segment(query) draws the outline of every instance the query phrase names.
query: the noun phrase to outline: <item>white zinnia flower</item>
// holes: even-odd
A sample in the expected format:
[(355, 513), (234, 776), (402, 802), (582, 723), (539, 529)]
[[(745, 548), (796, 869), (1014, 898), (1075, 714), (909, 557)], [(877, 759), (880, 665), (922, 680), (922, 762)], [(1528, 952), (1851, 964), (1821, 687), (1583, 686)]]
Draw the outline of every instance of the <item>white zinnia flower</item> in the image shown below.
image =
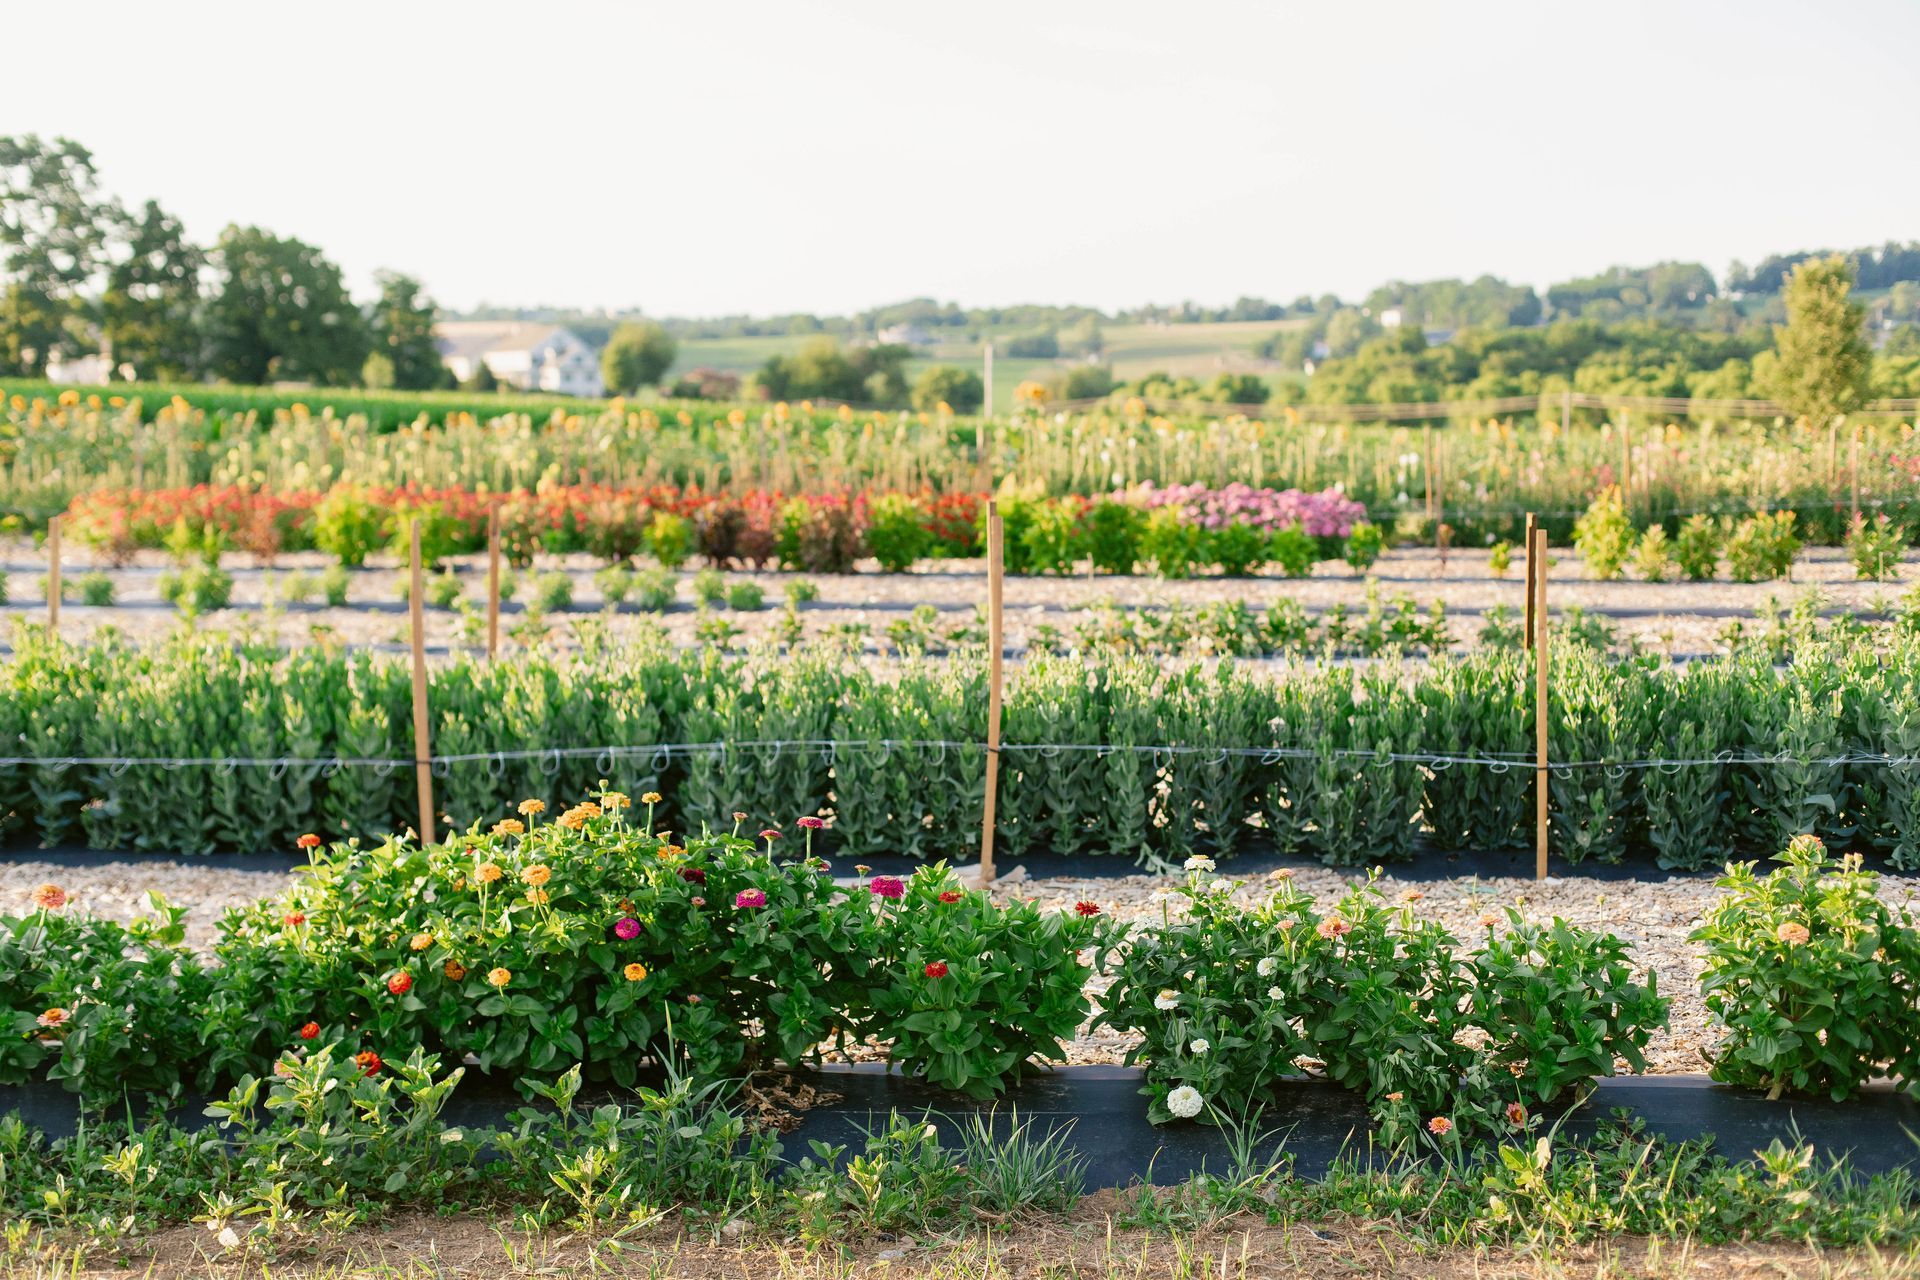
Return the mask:
[(1201, 855), (1195, 855), (1185, 861), (1184, 866), (1187, 871), (1214, 871), (1216, 864), (1212, 858)]
[(1155, 996), (1154, 1003), (1155, 1008), (1163, 1011), (1172, 1010), (1178, 1006), (1178, 994), (1170, 989), (1163, 989)]
[(1210, 1042), (1203, 1038), (1195, 1038), (1190, 1045), (1190, 1051), (1196, 1055), (1203, 1055), (1208, 1052), (1210, 1046)]
[(1204, 1100), (1198, 1091), (1190, 1086), (1180, 1086), (1172, 1091), (1167, 1098), (1167, 1108), (1172, 1115), (1179, 1118), (1191, 1118), (1199, 1114), (1204, 1105)]
[(1277, 958), (1269, 956), (1261, 959), (1256, 966), (1256, 972), (1260, 977), (1269, 977), (1277, 968)]
[(1233, 881), (1222, 878), (1213, 881), (1209, 887), (1209, 891), (1216, 894), (1231, 894), (1236, 887)]

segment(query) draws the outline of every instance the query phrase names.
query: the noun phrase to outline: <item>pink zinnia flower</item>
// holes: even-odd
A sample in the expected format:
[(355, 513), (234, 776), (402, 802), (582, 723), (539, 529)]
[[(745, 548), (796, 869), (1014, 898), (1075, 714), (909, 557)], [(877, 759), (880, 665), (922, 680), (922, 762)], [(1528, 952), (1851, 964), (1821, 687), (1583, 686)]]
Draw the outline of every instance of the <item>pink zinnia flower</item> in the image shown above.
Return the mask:
[(904, 892), (904, 883), (899, 877), (879, 876), (872, 880), (869, 887), (872, 894), (879, 897), (891, 899), (900, 899)]
[(736, 896), (735, 904), (736, 908), (750, 908), (764, 906), (767, 900), (765, 892), (759, 889), (747, 889), (739, 892)]
[(765, 840), (771, 840), (781, 838), (781, 833), (778, 829), (768, 828), (759, 832), (759, 838)]
[(1434, 1136), (1444, 1136), (1453, 1129), (1453, 1122), (1445, 1116), (1434, 1116), (1428, 1122), (1426, 1127)]
[(1316, 927), (1316, 931), (1324, 938), (1330, 939), (1337, 938), (1351, 931), (1351, 925), (1338, 916), (1334, 916), (1324, 920)]
[(616, 921), (613, 927), (613, 931), (616, 937), (622, 940), (631, 940), (639, 935), (641, 931), (640, 923), (632, 917), (626, 917)]
[(939, 978), (948, 975), (948, 965), (943, 961), (935, 961), (926, 964), (924, 971), (926, 976), (930, 978)]
[(826, 825), (822, 819), (812, 816), (797, 818), (797, 825), (808, 830), (820, 830)]

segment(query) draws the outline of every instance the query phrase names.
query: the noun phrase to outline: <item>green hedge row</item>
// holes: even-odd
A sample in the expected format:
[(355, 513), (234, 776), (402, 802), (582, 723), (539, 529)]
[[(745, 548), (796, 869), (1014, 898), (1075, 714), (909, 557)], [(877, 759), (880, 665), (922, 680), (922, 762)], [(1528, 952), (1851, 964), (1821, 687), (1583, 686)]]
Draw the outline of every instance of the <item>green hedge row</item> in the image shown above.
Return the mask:
[[(1176, 862), (1198, 851), (1224, 857), (1263, 842), (1346, 866), (1410, 857), (1420, 845), (1485, 850), (1532, 841), (1532, 677), (1517, 654), (1482, 652), (1426, 664), (1295, 670), (1276, 677), (1225, 664), (1164, 668), (1152, 658), (1033, 658), (1009, 673), (999, 820), (1005, 857), (1045, 850)], [(977, 847), (984, 775), (985, 687), (979, 658), (909, 662), (880, 673), (848, 665), (839, 651), (739, 656), (648, 643), (489, 663), (459, 658), (431, 674), (432, 749), (462, 759), (437, 765), (436, 806), (457, 826), (500, 818), (524, 797), (570, 804), (604, 778), (627, 790), (668, 792), (672, 829), (831, 814), (841, 852), (962, 858)], [(0, 809), (13, 833), (51, 843), (200, 852), (286, 848), (303, 832), (365, 837), (415, 823), (409, 670), (405, 660), (316, 648), (292, 652), (207, 637), (74, 648), (23, 630), (17, 655), (0, 667), (0, 739), (22, 763), (0, 766)], [(1649, 845), (1665, 866), (1700, 867), (1811, 831), (1835, 846), (1888, 850), (1899, 866), (1920, 866), (1920, 641), (1895, 632), (1883, 648), (1807, 643), (1783, 671), (1756, 654), (1674, 668), (1565, 646), (1554, 657), (1551, 742), (1551, 791), (1555, 849), (1572, 859), (1614, 859)], [(306, 760), (237, 766), (63, 763), (68, 758)]]

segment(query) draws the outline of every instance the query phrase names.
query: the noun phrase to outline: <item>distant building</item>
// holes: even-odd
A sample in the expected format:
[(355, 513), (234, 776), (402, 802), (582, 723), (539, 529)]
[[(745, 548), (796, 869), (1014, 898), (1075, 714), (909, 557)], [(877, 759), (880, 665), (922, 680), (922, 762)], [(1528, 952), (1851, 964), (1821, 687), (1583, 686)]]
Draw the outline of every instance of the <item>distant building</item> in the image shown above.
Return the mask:
[(934, 341), (932, 335), (921, 325), (909, 322), (889, 326), (878, 331), (875, 336), (876, 345), (896, 345), (919, 349), (932, 346)]
[(596, 351), (574, 333), (555, 325), (516, 321), (443, 321), (437, 328), (437, 346), (447, 367), (459, 382), (469, 381), (483, 362), (500, 383), (522, 390), (596, 398), (606, 394)]

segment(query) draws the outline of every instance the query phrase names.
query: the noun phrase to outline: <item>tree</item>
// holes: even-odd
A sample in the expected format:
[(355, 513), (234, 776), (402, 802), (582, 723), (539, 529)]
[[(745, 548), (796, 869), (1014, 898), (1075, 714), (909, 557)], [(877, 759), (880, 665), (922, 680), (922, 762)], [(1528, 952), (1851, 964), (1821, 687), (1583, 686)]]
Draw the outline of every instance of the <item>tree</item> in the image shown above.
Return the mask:
[(99, 193), (92, 155), (71, 139), (57, 138), (50, 144), (30, 135), (0, 138), (0, 267), (6, 274), (6, 289), (0, 300), (0, 370), (40, 376), (51, 358), (93, 350), (97, 340), (91, 330), (96, 317), (87, 293), (104, 268), (111, 229), (123, 214)]
[[(383, 270), (374, 275), (380, 295), (368, 314), (368, 329), (374, 352), (389, 362), (384, 372), (391, 380), (387, 385), (400, 390), (424, 390), (444, 387), (449, 380), (434, 334), (440, 311), (432, 299), (426, 296), (419, 281), (409, 275)], [(363, 377), (365, 385), (374, 385)]]
[(947, 365), (927, 368), (914, 384), (911, 398), (914, 408), (927, 412), (935, 411), (943, 403), (955, 413), (969, 413), (978, 409), (983, 401), (984, 389), (981, 376), (971, 369)]
[(230, 225), (222, 234), (214, 252), (222, 279), (208, 310), (209, 368), (215, 375), (241, 384), (286, 380), (338, 386), (351, 385), (360, 374), (371, 347), (364, 318), (347, 293), (339, 268), (314, 247), (297, 239), (279, 237), (258, 228)]
[(629, 395), (642, 387), (658, 384), (672, 365), (677, 353), (677, 343), (662, 325), (654, 321), (624, 322), (614, 331), (601, 355), (602, 375), (609, 391)]
[(124, 254), (108, 268), (106, 289), (101, 300), (102, 331), (114, 366), (136, 379), (159, 380), (187, 378), (198, 372), (202, 358), (202, 342), (197, 313), (201, 298), (201, 274), (207, 262), (205, 253), (187, 240), (182, 223), (149, 199), (138, 219), (127, 222)]
[(470, 392), (491, 393), (499, 389), (498, 379), (484, 359), (476, 359), (470, 376), (459, 384), (459, 389)]
[(1784, 291), (1789, 320), (1776, 339), (1777, 359), (1770, 372), (1767, 390), (1793, 415), (1822, 425), (1859, 406), (1868, 393), (1872, 354), (1863, 334), (1864, 308), (1850, 298), (1853, 271), (1844, 257), (1835, 256), (1801, 262), (1794, 268)]

